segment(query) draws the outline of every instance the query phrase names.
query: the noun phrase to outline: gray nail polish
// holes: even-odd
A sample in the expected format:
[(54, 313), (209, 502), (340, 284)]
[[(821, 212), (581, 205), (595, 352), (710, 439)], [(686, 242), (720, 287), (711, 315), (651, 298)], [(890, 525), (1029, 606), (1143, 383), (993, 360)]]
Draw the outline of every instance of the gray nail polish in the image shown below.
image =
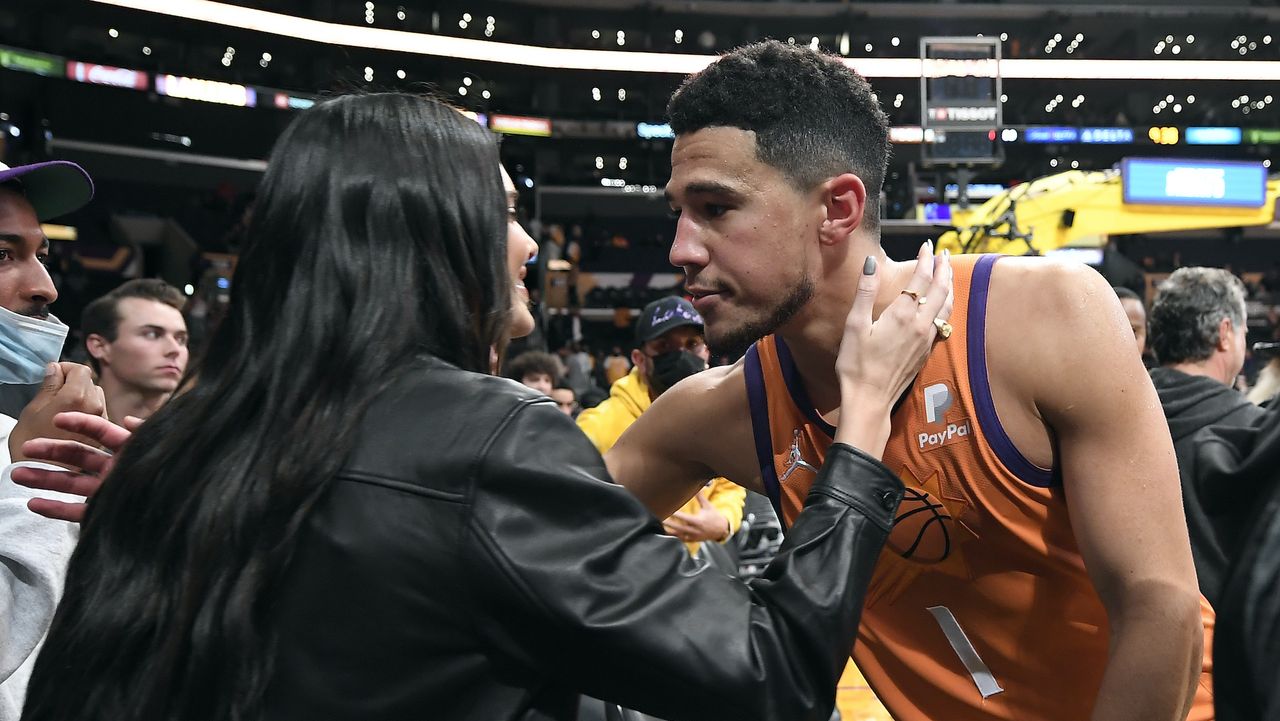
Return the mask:
[(877, 264), (874, 256), (867, 256), (864, 263), (863, 271), (864, 275), (872, 275), (875, 273)]

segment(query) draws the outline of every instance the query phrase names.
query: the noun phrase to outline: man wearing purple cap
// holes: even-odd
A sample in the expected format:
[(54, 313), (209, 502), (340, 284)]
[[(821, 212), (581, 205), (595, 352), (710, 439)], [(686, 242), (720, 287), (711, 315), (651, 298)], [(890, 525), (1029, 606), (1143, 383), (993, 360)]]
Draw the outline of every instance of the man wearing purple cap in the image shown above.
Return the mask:
[[(41, 228), (41, 222), (74, 211), (92, 199), (93, 185), (85, 171), (73, 163), (55, 161), (11, 168), (0, 164), (0, 385), (40, 385), (40, 390), (18, 419), (0, 414), (0, 467), (20, 457), (22, 441), (39, 436), (67, 436), (53, 427), (51, 418), (58, 412), (74, 409), (100, 415), (104, 407), (101, 391), (94, 386), (89, 368), (76, 364), (58, 362), (68, 328), (48, 312), (58, 295), (45, 265), (50, 243)], [(39, 500), (32, 491), (12, 483), (7, 467), (0, 479), (0, 721), (18, 719), (31, 667), (61, 594), (65, 566), (78, 538), (77, 524), (39, 516), (29, 510), (59, 503), (46, 491)]]

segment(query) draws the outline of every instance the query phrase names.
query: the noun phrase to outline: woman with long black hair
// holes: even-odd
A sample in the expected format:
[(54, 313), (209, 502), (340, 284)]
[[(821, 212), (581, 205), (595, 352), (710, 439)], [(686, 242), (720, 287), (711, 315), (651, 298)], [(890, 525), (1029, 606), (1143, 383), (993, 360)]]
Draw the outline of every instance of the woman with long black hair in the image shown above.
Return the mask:
[[(933, 316), (947, 316), (950, 275), (946, 259), (921, 264), (914, 286), (930, 305), (903, 298), (872, 324), (875, 266), (866, 268), (840, 354), (841, 383), (859, 402), (844, 404), (837, 442), (782, 553), (752, 587), (699, 567), (633, 497), (610, 481), (598, 453), (549, 399), (489, 374), (494, 350), (530, 325), (520, 278), (534, 247), (508, 211), (495, 143), (484, 129), (443, 103), (409, 95), (379, 94), (336, 98), (301, 114), (279, 139), (262, 182), (226, 318), (193, 368), (189, 387), (136, 431), (92, 499), (68, 573), (65, 593), (28, 688), (26, 721), (116, 721), (296, 719), (570, 719), (580, 691), (673, 719), (826, 719), (855, 632), (865, 587), (901, 496), (901, 484), (880, 463), (891, 407), (921, 364), (933, 337)], [(36, 441), (27, 450), (93, 470), (109, 466), (106, 456), (69, 441)], [(77, 427), (117, 446), (123, 430), (83, 416)]]

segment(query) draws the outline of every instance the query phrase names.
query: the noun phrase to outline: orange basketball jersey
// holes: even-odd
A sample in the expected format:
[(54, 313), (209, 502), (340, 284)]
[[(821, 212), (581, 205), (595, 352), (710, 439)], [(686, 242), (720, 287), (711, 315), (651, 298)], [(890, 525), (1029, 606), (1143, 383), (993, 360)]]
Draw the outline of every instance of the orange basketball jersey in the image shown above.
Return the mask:
[[(902, 479), (907, 491), (870, 584), (853, 657), (877, 695), (898, 721), (993, 719), (1009, 721), (1083, 720), (1089, 718), (1108, 658), (1107, 615), (1088, 577), (1071, 528), (1058, 474), (1029, 463), (1013, 445), (997, 419), (987, 376), (984, 327), (990, 274), (999, 256), (953, 257), (955, 300), (952, 337), (937, 343), (924, 368), (894, 412), (884, 463)], [(836, 430), (815, 411), (783, 340), (769, 335), (748, 350), (745, 365), (757, 455), (767, 492), (787, 524), (796, 517)], [(1190, 720), (1212, 719), (1210, 651), (1214, 614), (1202, 599), (1206, 637), (1204, 670)]]

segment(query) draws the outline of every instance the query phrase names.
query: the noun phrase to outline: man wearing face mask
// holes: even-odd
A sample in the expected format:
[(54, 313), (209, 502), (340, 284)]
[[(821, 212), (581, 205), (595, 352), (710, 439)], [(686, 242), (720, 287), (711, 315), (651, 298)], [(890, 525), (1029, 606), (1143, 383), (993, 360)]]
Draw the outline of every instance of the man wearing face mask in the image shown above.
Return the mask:
[[(91, 200), (93, 189), (89, 177), (79, 166), (65, 162), (50, 162), (11, 168), (0, 165), (0, 388), (39, 385), (37, 394), (17, 419), (0, 413), (0, 468), (19, 458), (22, 441), (39, 436), (68, 437), (53, 427), (51, 418), (60, 411), (75, 410), (101, 415), (104, 405), (101, 391), (94, 385), (88, 367), (58, 362), (68, 328), (48, 312), (58, 295), (44, 264), (50, 245), (41, 228), (41, 221), (72, 212)], [(11, 482), (7, 467), (0, 479), (0, 721), (17, 720), (34, 659), (60, 597), (66, 563), (78, 537), (76, 524), (35, 515), (29, 508), (77, 498), (42, 492), (43, 500), (32, 500), (36, 494)]]
[[(610, 397), (595, 407), (582, 411), (577, 420), (579, 426), (602, 454), (612, 447), (625, 430), (646, 410), (657, 397), (681, 380), (706, 368), (709, 352), (703, 340), (703, 319), (688, 301), (671, 295), (650, 303), (641, 313), (636, 327), (637, 348), (631, 352), (632, 371), (611, 386)], [(723, 478), (715, 478), (683, 507), (663, 522), (667, 533), (684, 541), (692, 555), (697, 555), (703, 542), (725, 543), (741, 524), (746, 489)]]

